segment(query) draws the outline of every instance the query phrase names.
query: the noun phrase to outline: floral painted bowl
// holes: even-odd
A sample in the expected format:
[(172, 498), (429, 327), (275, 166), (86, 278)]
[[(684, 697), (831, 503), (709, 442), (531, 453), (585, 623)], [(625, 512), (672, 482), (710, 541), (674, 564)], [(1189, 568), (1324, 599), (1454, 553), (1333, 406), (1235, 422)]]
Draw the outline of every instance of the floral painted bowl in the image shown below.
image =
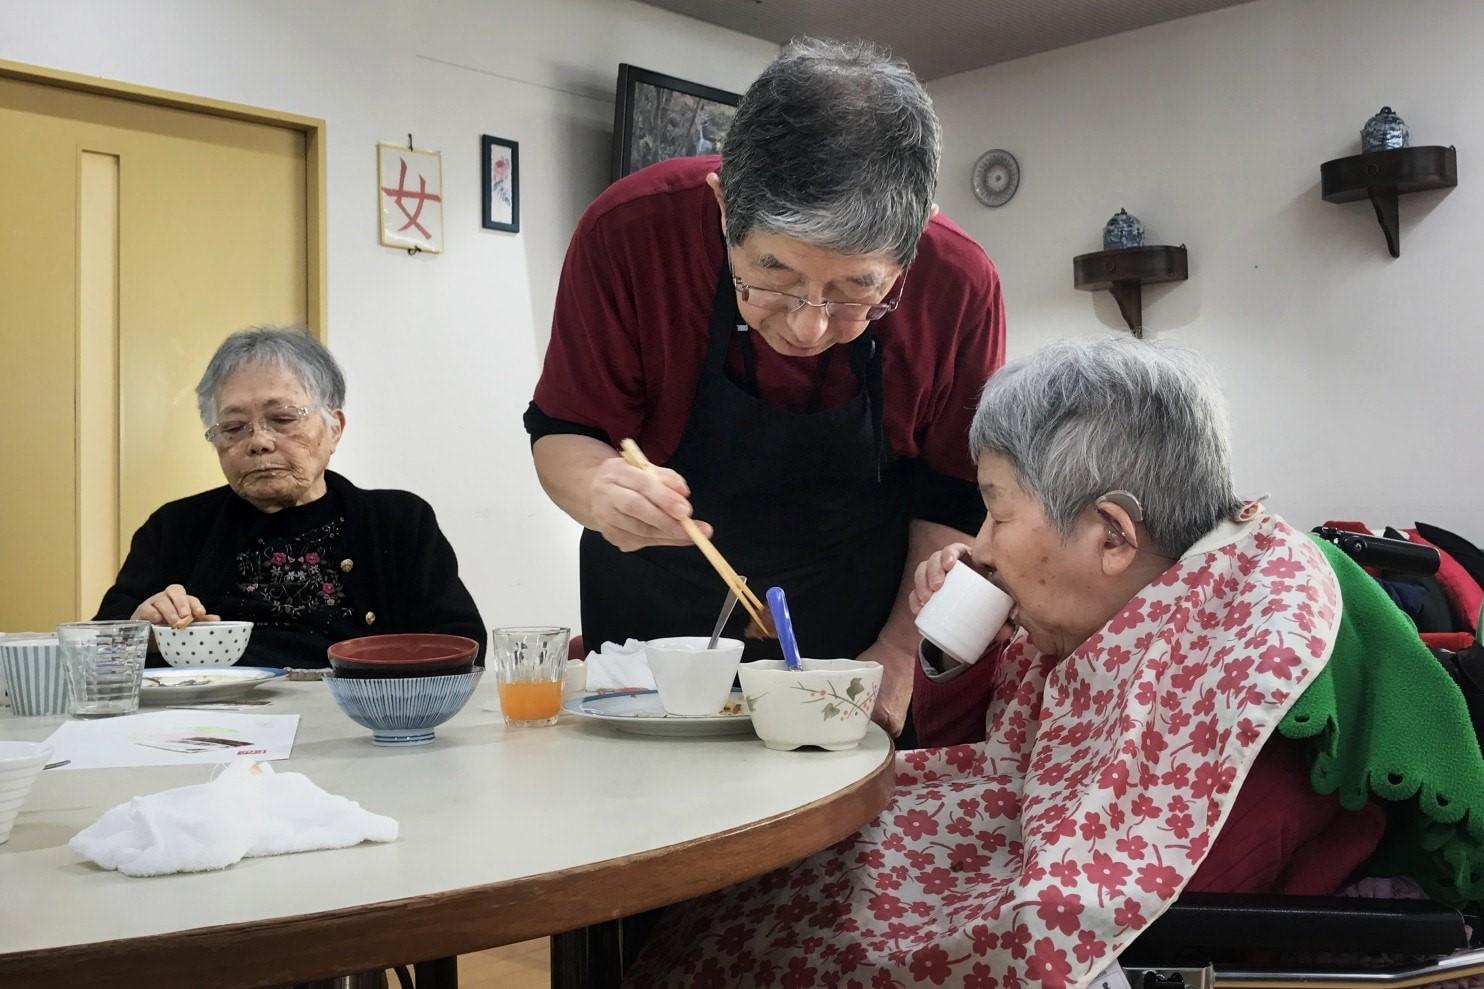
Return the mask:
[(455, 716), (464, 707), (485, 670), (478, 668), (468, 673), (440, 676), (377, 678), (345, 677), (333, 671), (325, 671), (323, 680), (336, 703), (351, 720), (371, 730), (374, 745), (405, 746), (430, 743), (435, 737), (434, 728)]
[(881, 686), (883, 670), (879, 663), (843, 659), (825, 660), (804, 659), (802, 670), (789, 670), (783, 661), (769, 660), (742, 663), (738, 674), (754, 730), (768, 748), (788, 751), (809, 744), (830, 750), (843, 750), (856, 747), (864, 736)]
[(245, 653), (254, 623), (246, 621), (217, 621), (213, 622), (195, 622), (181, 630), (165, 626), (155, 626), (153, 630), (156, 642), (162, 657), (171, 667), (231, 666)]

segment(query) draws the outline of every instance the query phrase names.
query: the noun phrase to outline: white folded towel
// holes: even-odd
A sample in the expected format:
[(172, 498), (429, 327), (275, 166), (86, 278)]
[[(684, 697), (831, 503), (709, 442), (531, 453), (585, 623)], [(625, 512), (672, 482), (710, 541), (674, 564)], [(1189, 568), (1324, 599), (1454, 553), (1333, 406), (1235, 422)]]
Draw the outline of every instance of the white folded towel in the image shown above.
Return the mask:
[(622, 646), (609, 641), (602, 643), (598, 652), (589, 652), (586, 658), (586, 689), (591, 692), (606, 690), (639, 689), (655, 689), (655, 681), (649, 668), (643, 642), (629, 638)]
[(116, 806), (70, 840), (71, 849), (99, 865), (134, 877), (223, 869), (245, 858), (351, 846), (366, 840), (388, 842), (397, 839), (399, 825), (393, 819), (366, 811), (353, 801), (325, 792), (300, 773), (275, 773), (271, 765), (241, 759), (208, 783), (176, 788), (136, 798)]

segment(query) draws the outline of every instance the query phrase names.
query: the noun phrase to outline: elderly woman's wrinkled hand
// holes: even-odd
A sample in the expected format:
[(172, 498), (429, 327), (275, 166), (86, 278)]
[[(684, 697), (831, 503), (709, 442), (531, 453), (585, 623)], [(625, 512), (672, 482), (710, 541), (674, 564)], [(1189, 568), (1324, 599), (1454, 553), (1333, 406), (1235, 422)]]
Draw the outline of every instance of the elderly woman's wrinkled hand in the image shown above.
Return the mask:
[[(651, 546), (683, 546), (692, 543), (678, 520), (692, 516), (688, 485), (682, 476), (669, 468), (655, 467), (647, 471), (633, 467), (619, 457), (602, 462), (594, 474), (590, 494), (590, 514), (594, 529), (618, 549), (627, 552)], [(709, 537), (713, 531), (707, 523), (697, 521), (697, 525)]]
[(174, 626), (188, 617), (194, 621), (220, 621), (220, 616), (209, 614), (199, 599), (187, 593), (182, 584), (171, 584), (162, 591), (148, 598), (137, 607), (131, 616), (131, 620), (144, 620), (156, 625)]
[(971, 546), (964, 543), (953, 543), (930, 555), (915, 569), (913, 589), (908, 600), (913, 615), (917, 614), (927, 602), (942, 586), (947, 574), (960, 559), (970, 559)]

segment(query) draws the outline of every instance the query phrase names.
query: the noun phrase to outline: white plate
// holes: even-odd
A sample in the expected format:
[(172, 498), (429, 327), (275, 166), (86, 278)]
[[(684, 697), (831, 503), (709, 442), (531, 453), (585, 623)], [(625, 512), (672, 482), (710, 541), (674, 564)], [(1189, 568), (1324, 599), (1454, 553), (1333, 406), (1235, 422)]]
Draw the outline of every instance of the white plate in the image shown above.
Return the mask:
[(728, 703), (737, 712), (700, 717), (679, 717), (666, 714), (655, 690), (641, 690), (589, 695), (570, 699), (563, 704), (564, 710), (577, 717), (609, 724), (622, 731), (636, 734), (670, 736), (748, 735), (752, 733), (751, 717), (744, 710), (741, 690), (734, 690)]
[(269, 681), (285, 675), (285, 670), (277, 668), (232, 667), (216, 668), (197, 667), (193, 668), (151, 668), (144, 671), (140, 693), (140, 705), (159, 705), (212, 702), (233, 698)]

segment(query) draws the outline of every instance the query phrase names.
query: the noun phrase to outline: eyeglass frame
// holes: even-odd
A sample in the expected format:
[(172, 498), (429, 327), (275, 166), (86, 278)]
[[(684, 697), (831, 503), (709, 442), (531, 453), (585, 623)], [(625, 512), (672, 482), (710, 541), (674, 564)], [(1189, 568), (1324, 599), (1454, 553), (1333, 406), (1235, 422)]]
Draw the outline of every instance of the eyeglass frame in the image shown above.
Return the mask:
[[(896, 280), (897, 292), (895, 299), (870, 304), (837, 300), (828, 300), (816, 303), (792, 293), (751, 285), (737, 276), (728, 255), (728, 266), (735, 289), (741, 302), (749, 302), (749, 293), (754, 291), (778, 296), (796, 303), (793, 307), (772, 310), (790, 316), (806, 307), (823, 309), (827, 319), (837, 318), (831, 307), (850, 306), (862, 306), (869, 310), (881, 310), (874, 315), (867, 315), (862, 319), (853, 319), (848, 322), (874, 322), (896, 311), (903, 297), (906, 279), (910, 266), (904, 268)], [(751, 303), (765, 309), (760, 303), (755, 301)]]
[[(206, 429), (203, 434), (207, 441), (221, 449), (227, 449), (254, 435), (259, 428), (276, 436), (285, 436), (294, 435), (300, 427), (319, 406), (279, 405), (258, 416), (242, 416), (248, 431), (242, 436), (227, 440), (224, 447), (218, 441), (224, 422), (219, 420)], [(292, 428), (287, 431), (281, 431), (272, 427), (268, 418), (291, 411), (296, 413)]]

